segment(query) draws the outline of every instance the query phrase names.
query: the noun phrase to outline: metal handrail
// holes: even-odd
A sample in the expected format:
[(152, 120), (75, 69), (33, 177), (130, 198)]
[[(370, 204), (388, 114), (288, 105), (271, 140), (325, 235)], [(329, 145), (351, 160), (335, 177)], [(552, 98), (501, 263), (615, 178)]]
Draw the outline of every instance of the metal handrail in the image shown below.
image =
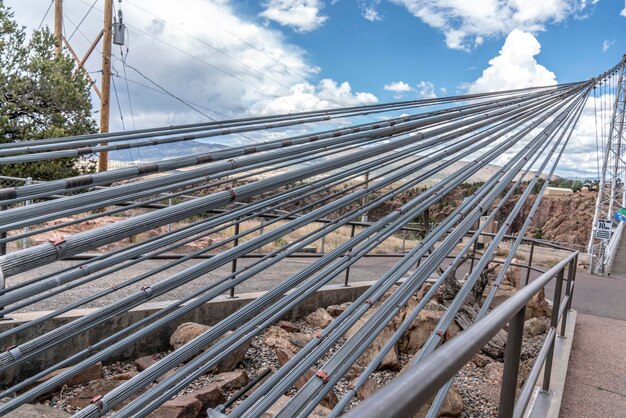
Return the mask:
[(606, 248), (606, 260), (605, 271), (610, 274), (617, 250), (620, 245), (623, 233), (624, 227), (624, 222), (620, 222), (618, 226), (614, 232)]
[[(440, 387), (444, 385), (487, 344), (492, 337), (509, 322), (509, 327), (500, 400), (500, 417), (522, 417), (527, 406), (529, 398), (539, 375), (538, 371), (545, 365), (543, 390), (549, 389), (555, 338), (559, 321), (562, 317), (561, 335), (564, 330), (573, 295), (578, 252), (574, 252), (552, 268), (525, 286), (483, 318), (441, 346), (414, 367), (408, 369), (386, 386), (346, 415), (347, 418), (377, 418), (383, 416), (390, 418), (400, 418), (412, 416), (437, 393)], [(557, 278), (550, 330), (529, 377), (516, 403), (515, 399), (526, 304), (555, 277)], [(566, 266), (568, 274), (565, 298), (561, 298)]]

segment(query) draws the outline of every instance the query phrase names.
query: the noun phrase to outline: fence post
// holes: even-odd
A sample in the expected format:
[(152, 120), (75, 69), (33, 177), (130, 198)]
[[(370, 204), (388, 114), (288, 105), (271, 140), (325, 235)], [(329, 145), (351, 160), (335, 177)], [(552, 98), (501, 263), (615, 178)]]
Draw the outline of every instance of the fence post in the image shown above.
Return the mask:
[[(24, 237), (23, 239), (22, 237), (22, 249), (23, 249), (27, 248), (29, 243), (29, 238), (28, 237)], [(32, 178), (28, 176), (25, 180), (25, 185), (31, 185), (32, 183)], [(32, 204), (32, 200), (27, 200), (23, 203), (24, 207), (28, 206)], [(22, 229), (22, 233), (24, 234), (28, 232), (29, 231), (29, 227), (27, 226)]]
[[(562, 268), (557, 275), (557, 279), (555, 285), (553, 304), (550, 328), (554, 328), (556, 330), (558, 323), (558, 318), (560, 307), (562, 287), (564, 275), (564, 271)], [(551, 372), (554, 353), (555, 339), (552, 339), (544, 368), (544, 379), (542, 389), (545, 392), (549, 392), (551, 376)]]
[(526, 273), (525, 284), (526, 286), (529, 282), (529, 281), (532, 263), (534, 254), (535, 242), (531, 240), (531, 245), (529, 255), (528, 265)]
[(505, 351), (504, 365), (498, 416), (500, 418), (509, 418), (513, 416), (516, 394), (520, 359), (524, 328), (525, 316), (525, 306), (509, 321), (508, 333)]
[(572, 287), (574, 279), (576, 272), (576, 256), (570, 262), (568, 268), (568, 277), (566, 286), (565, 295), (568, 296), (567, 305), (564, 311), (563, 316), (561, 323), (560, 337), (564, 338), (565, 336), (568, 314), (569, 310), (571, 309), (572, 295)]
[[(235, 226), (235, 232), (234, 230), (235, 239), (233, 244), (233, 248), (237, 246), (238, 246), (239, 240), (240, 223), (238, 222)], [(236, 258), (232, 261), (231, 272), (232, 273), (234, 273), (237, 269), (237, 258)], [(229, 298), (235, 298), (235, 286), (234, 286), (230, 288)]]
[(406, 235), (406, 231), (404, 230), (402, 230), (402, 254), (406, 253), (405, 252), (405, 247)]
[[(350, 267), (347, 267), (346, 269), (344, 282), (344, 286), (348, 287), (349, 285), (349, 279)], [(355, 226), (353, 223), (351, 226), (351, 238), (353, 238), (355, 233)], [(349, 252), (353, 251), (352, 250), (352, 248), (350, 248)]]

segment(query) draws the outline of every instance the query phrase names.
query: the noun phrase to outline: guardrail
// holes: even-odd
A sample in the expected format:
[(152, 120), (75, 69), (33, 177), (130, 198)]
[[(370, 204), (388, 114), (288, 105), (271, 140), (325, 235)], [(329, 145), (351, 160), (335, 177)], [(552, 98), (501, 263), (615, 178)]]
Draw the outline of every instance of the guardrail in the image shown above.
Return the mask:
[[(412, 416), (437, 393), (440, 388), (445, 384), (508, 323), (508, 338), (506, 343), (504, 368), (499, 405), (499, 418), (523, 417), (542, 369), (545, 365), (542, 389), (548, 391), (550, 387), (552, 365), (556, 335), (564, 335), (574, 290), (578, 252), (571, 254), (555, 266), (525, 286), (482, 319), (444, 344), (413, 367), (407, 370), (386, 386), (347, 414), (346, 418), (401, 418)], [(527, 379), (516, 397), (526, 306), (533, 296), (556, 277), (550, 328)]]
[(624, 226), (624, 222), (620, 222), (618, 226), (615, 230), (606, 248), (606, 261), (605, 270), (608, 274), (612, 274), (612, 268), (615, 258), (618, 247), (619, 248), (623, 234)]

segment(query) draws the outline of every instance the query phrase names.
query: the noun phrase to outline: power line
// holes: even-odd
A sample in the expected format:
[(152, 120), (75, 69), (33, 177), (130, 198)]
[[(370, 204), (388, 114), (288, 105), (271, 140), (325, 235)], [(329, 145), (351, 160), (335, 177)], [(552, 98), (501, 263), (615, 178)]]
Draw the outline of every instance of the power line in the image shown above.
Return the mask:
[(183, 104), (198, 113), (211, 120), (211, 121), (215, 121), (215, 119), (203, 112), (202, 112), (169, 91), (156, 82), (144, 74), (139, 70), (126, 62), (126, 66), (130, 68), (143, 78), (154, 85), (165, 93)]
[(74, 30), (70, 35), (68, 39), (68, 41), (71, 40), (74, 35), (79, 28), (90, 13), (98, 0), (94, 0), (94, 1), (88, 10), (83, 16), (79, 23), (76, 26)]
[(46, 18), (55, 0), (51, 0), (51, 1), (42, 19), (41, 20), (40, 24), (38, 26), (37, 30), (40, 30), (42, 25)]

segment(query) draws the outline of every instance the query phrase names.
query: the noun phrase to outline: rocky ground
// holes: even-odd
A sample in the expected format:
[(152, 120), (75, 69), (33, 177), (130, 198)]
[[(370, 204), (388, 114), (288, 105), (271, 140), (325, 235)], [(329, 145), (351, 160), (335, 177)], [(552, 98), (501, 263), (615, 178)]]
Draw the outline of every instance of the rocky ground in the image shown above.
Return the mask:
[[(347, 303), (317, 310), (301, 320), (293, 322), (282, 321), (270, 327), (227, 357), (210, 372), (200, 377), (175, 397), (161, 406), (152, 416), (159, 418), (192, 418), (205, 416), (204, 411), (222, 404), (250, 381), (267, 369), (275, 371), (286, 364), (298, 351), (312, 340), (348, 307)], [(30, 416), (64, 417), (88, 405), (98, 396), (109, 392), (169, 353), (157, 353), (130, 361), (103, 365), (99, 363), (81, 375), (76, 377), (37, 400), (37, 404), (25, 405), (7, 416), (14, 418), (26, 418)], [(494, 356), (494, 351), (490, 350), (478, 355), (459, 372), (440, 412), (441, 417), (496, 417), (503, 367), (501, 352)], [(397, 376), (424, 344), (445, 310), (443, 295), (438, 293), (419, 315), (350, 402), (348, 409), (353, 407)], [(355, 380), (378, 353), (385, 342), (424, 294), (414, 296), (396, 318), (386, 328), (343, 377), (317, 408), (313, 416), (325, 416), (350, 389)], [(540, 348), (547, 328), (550, 308), (541, 293), (528, 305), (519, 384), (523, 383)], [(346, 341), (341, 339), (262, 417), (271, 418), (307, 380), (313, 376), (339, 348)], [(179, 326), (170, 339), (171, 348), (176, 349), (211, 327), (202, 324), (186, 323)], [(502, 302), (515, 291), (508, 280), (498, 291), (494, 306)], [(444, 343), (463, 329), (455, 321), (442, 337)], [(371, 309), (346, 333), (347, 337), (353, 336), (371, 314)], [(227, 412), (236, 407), (245, 396), (234, 402)], [(425, 416), (426, 407), (416, 416)], [(379, 305), (387, 295), (373, 307)]]

